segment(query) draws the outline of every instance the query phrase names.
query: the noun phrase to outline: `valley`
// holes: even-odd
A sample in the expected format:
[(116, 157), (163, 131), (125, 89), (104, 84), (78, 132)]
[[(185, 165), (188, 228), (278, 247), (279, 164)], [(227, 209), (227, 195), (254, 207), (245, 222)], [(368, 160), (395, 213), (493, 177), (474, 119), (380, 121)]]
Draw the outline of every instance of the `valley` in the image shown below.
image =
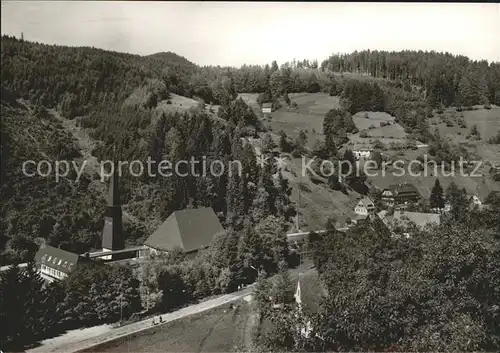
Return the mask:
[[(379, 25), (355, 35), (361, 12), (341, 26), (351, 4), (331, 12), (336, 4), (285, 4), (301, 11), (271, 10), (281, 4), (71, 3), (30, 5), (6, 1), (2, 22), (10, 20), (9, 31), (2, 30), (0, 238), (0, 350), (10, 352), (136, 352), (435, 351), (498, 351), (500, 319), (500, 219), (500, 63), (432, 49), (410, 50), (381, 50), (381, 40), (396, 28), (407, 41), (406, 26), (390, 22), (402, 17), (374, 11)], [(345, 44), (361, 47), (356, 38), (366, 39), (375, 48), (340, 53)], [(454, 32), (453, 40), (436, 39), (442, 46), (470, 41)], [(244, 6), (261, 6), (255, 14)], [(442, 18), (442, 33), (451, 29)], [(305, 59), (295, 59), (293, 53), (304, 53)], [(386, 22), (389, 33), (378, 32)], [(286, 31), (274, 32), (278, 22)]]

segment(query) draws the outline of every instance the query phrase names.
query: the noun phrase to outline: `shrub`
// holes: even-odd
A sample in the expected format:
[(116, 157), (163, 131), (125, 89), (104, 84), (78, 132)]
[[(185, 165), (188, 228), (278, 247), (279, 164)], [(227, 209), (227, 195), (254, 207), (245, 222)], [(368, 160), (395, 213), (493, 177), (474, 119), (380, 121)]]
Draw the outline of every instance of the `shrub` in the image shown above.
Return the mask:
[(500, 129), (497, 133), (497, 135), (489, 139), (488, 142), (492, 144), (500, 144)]
[(386, 148), (385, 144), (381, 142), (381, 141), (377, 139), (377, 140), (374, 141), (373, 144), (374, 149), (378, 149), (385, 150)]
[(274, 99), (272, 103), (272, 108), (273, 112), (275, 110), (277, 110), (281, 108), (281, 106), (280, 102), (276, 99)]
[(417, 148), (416, 142), (414, 140), (410, 140), (406, 143), (406, 147), (407, 149), (416, 150)]
[(361, 131), (363, 132), (360, 132), (359, 136), (362, 138), (366, 138), (368, 137), (368, 133), (365, 131)]

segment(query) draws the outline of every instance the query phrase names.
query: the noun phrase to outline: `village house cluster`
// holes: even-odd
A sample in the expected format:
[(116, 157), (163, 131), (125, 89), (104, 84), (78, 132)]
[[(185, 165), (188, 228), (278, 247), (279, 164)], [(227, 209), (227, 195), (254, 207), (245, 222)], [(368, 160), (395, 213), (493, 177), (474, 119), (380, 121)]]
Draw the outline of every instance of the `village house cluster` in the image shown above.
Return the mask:
[[(102, 247), (99, 251), (82, 254), (75, 254), (62, 249), (46, 245), (41, 246), (35, 257), (37, 268), (43, 278), (49, 282), (63, 279), (78, 266), (83, 263), (103, 264), (121, 262), (126, 263), (142, 261), (150, 255), (156, 255), (179, 250), (188, 255), (194, 254), (199, 250), (207, 247), (215, 236), (225, 231), (217, 216), (211, 208), (184, 209), (173, 212), (140, 246), (126, 247), (124, 239), (118, 168), (115, 168), (109, 182), (109, 191), (102, 235)], [(381, 188), (375, 187), (369, 195), (358, 200), (353, 209), (355, 216), (347, 226), (339, 229), (344, 230), (353, 225), (362, 223), (368, 219), (378, 218), (389, 229), (396, 235), (409, 235), (408, 228), (421, 229), (430, 224), (440, 224), (440, 214), (451, 211), (448, 202), (443, 209), (434, 209), (427, 213), (411, 210), (421, 203), (422, 197), (418, 189), (411, 183), (404, 182)], [(478, 195), (471, 195), (469, 201), (471, 206), (481, 207), (482, 203)], [(372, 152), (368, 148), (366, 151), (356, 150), (356, 158), (367, 158), (365, 152)], [(305, 236), (304, 233), (289, 234), (289, 238), (295, 235)]]
[[(441, 222), (441, 215), (451, 211), (451, 206), (447, 200), (443, 208), (439, 209), (435, 208), (430, 210), (432, 212), (421, 212), (409, 211), (413, 208), (417, 208), (423, 199), (419, 191), (413, 184), (404, 182), (399, 184), (390, 185), (382, 189), (377, 189), (368, 196), (364, 197), (357, 202), (354, 208), (356, 218), (352, 220), (352, 224), (357, 224), (369, 218), (377, 218), (382, 221), (384, 225), (396, 235), (410, 236), (408, 229), (423, 230), (427, 225), (434, 224), (439, 225)], [(481, 208), (483, 204), (478, 195), (471, 195), (468, 199), (469, 207), (476, 207)]]

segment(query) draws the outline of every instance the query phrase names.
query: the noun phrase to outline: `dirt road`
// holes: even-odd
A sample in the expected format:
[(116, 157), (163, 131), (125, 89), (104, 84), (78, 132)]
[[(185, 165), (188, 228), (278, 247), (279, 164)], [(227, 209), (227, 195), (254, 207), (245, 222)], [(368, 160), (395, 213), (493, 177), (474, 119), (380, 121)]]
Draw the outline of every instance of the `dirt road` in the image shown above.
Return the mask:
[[(152, 319), (149, 319), (117, 328), (114, 328), (109, 325), (105, 325), (79, 330), (73, 330), (63, 335), (50, 339), (41, 342), (41, 346), (25, 351), (28, 353), (54, 353), (56, 352), (73, 353), (90, 348), (94, 346), (126, 336), (131, 334), (150, 329), (152, 326)], [(162, 315), (163, 323), (167, 323), (181, 318), (215, 308), (222, 305), (239, 300), (252, 293), (253, 286), (250, 286), (238, 292), (228, 294), (190, 306), (186, 307), (174, 312)]]

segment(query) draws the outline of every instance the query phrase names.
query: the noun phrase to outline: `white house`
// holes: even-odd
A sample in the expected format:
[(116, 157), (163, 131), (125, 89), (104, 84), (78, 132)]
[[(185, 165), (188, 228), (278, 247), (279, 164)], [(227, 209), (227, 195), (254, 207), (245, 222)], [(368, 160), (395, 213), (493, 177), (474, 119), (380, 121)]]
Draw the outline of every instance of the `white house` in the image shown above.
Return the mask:
[(262, 113), (263, 113), (268, 116), (270, 113), (271, 115), (272, 109), (272, 104), (270, 103), (263, 103), (262, 106)]
[(470, 207), (475, 207), (476, 205), (479, 209), (480, 208), (482, 207), (482, 203), (478, 196), (474, 195), (470, 197), (469, 202)]
[(445, 201), (444, 209), (443, 207), (442, 209), (435, 207), (437, 208), (432, 208), (431, 211), (435, 213), (447, 213), (451, 211), (451, 205), (449, 201)]
[(79, 255), (57, 248), (43, 244), (35, 255), (36, 266), (40, 275), (45, 281), (50, 282), (57, 280), (61, 280), (65, 278), (74, 270), (78, 263), (82, 259)]
[(358, 215), (362, 216), (366, 216), (369, 214), (373, 213), (375, 210), (375, 206), (373, 202), (369, 197), (364, 197), (366, 198), (361, 199), (356, 206), (355, 205), (354, 212)]
[(368, 159), (373, 151), (373, 150), (374, 149), (369, 146), (355, 145), (352, 149), (352, 151), (354, 155), (357, 160), (362, 159)]

